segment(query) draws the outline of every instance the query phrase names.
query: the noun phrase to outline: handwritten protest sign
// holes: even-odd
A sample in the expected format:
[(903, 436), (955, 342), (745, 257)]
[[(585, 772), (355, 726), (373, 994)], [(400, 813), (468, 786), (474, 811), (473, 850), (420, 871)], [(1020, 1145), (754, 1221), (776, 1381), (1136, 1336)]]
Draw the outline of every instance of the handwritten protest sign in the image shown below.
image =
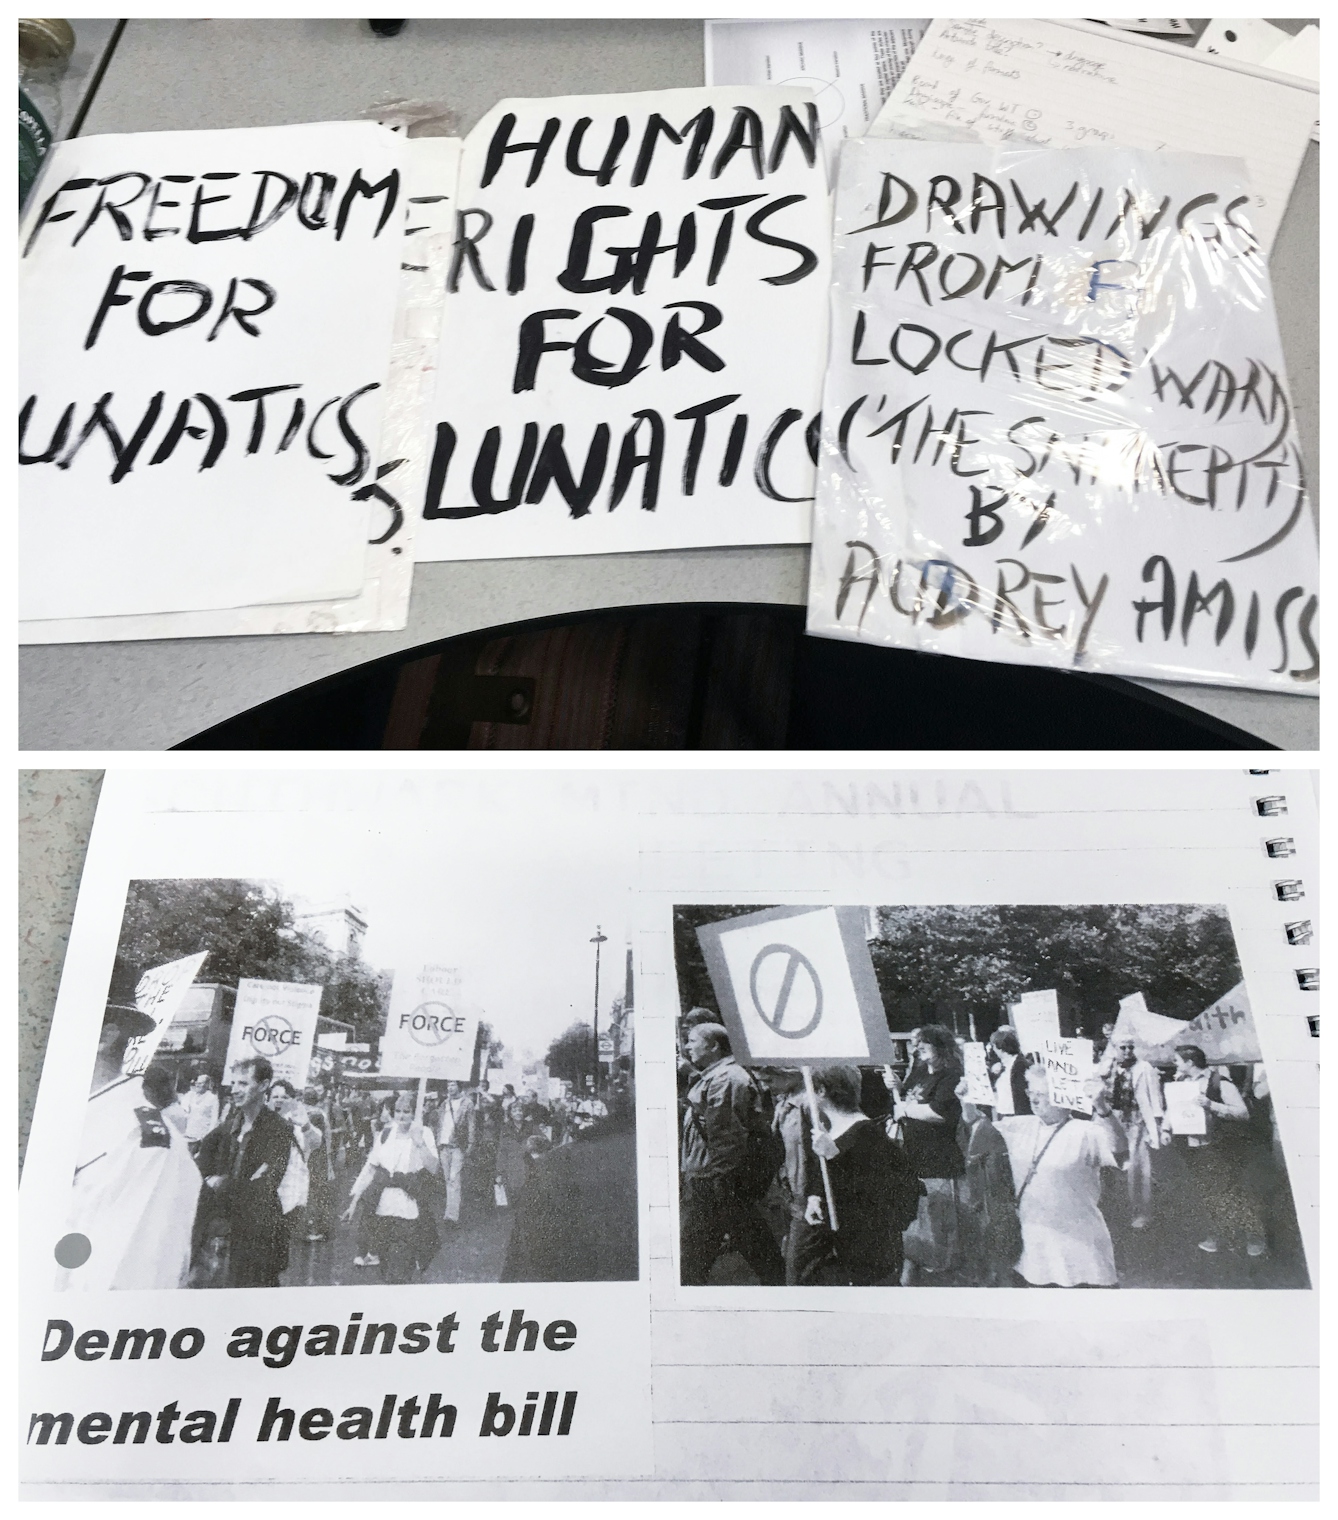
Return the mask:
[(1186, 1081), (1173, 1081), (1164, 1085), (1163, 1092), (1167, 1122), (1173, 1134), (1202, 1136), (1206, 1134), (1206, 1113), (1199, 1100), (1201, 1092), (1197, 1083)]
[(1046, 1040), (1059, 1040), (1060, 1032), (1057, 992), (1052, 989), (1022, 993), (1018, 1003), (1010, 1006), (1010, 1017), (1017, 1032), (1021, 1050), (1025, 1055), (1043, 1051)]
[(697, 933), (736, 1060), (745, 1065), (817, 1066), (826, 1064), (891, 1061), (893, 1052), (864, 929), (864, 910), (852, 907), (772, 908), (701, 927)]
[(1092, 1114), (1093, 1106), (1088, 1088), (1094, 1075), (1092, 1040), (1083, 1037), (1045, 1038), (1040, 1052), (1046, 1074), (1051, 1100), (1057, 1106), (1081, 1113)]
[(984, 1043), (971, 1041), (963, 1045), (964, 1069), (967, 1086), (966, 1100), (980, 1106), (992, 1106), (996, 1101), (988, 1070), (986, 1047)]
[(20, 449), (21, 617), (37, 619), (133, 614), (332, 599), (361, 591), (370, 517), (367, 485), (375, 481), (403, 236), (400, 139), (371, 122), (79, 138), (61, 145), (22, 230), (20, 246), (21, 378)]
[(500, 102), (467, 137), (461, 169), (458, 232), (443, 325), (433, 453), (417, 541), (419, 559), (444, 559), (588, 553), (726, 544), (808, 541), (830, 263), (830, 209), (816, 108), (807, 89), (738, 87)]
[(322, 989), (321, 985), (301, 984), (243, 978), (238, 983), (226, 1061), (227, 1071), (238, 1061), (261, 1055), (270, 1061), (275, 1078), (292, 1082), (299, 1092), (305, 1088), (314, 1046)]
[(207, 956), (207, 952), (200, 952), (143, 972), (136, 986), (135, 1007), (155, 1020), (153, 1029), (128, 1041), (122, 1060), (123, 1075), (138, 1075), (147, 1070), (167, 1030)]
[(460, 997), (460, 974), (458, 968), (426, 965), (411, 974), (397, 972), (393, 980), (387, 1024), (380, 1051), (380, 1071), (389, 1076), (471, 1080), (478, 1034), (479, 1013), (464, 1006)]
[(1318, 676), (1316, 544), (1263, 253), (1244, 213), (1249, 194), (1231, 160), (1115, 149), (1046, 150), (868, 139), (843, 144), (837, 196), (831, 352), (825, 393), (809, 604), (810, 632), (985, 659), (1313, 692)]

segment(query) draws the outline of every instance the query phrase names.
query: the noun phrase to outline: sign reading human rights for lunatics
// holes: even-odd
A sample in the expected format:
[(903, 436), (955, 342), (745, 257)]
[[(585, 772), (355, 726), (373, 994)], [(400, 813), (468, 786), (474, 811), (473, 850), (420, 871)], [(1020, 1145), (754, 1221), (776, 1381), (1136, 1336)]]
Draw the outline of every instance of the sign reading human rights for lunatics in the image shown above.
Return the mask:
[(893, 1057), (886, 1020), (865, 934), (864, 910), (857, 906), (770, 908), (702, 927), (697, 932), (735, 1058), (744, 1065), (808, 1066), (844, 1063), (880, 1063)]

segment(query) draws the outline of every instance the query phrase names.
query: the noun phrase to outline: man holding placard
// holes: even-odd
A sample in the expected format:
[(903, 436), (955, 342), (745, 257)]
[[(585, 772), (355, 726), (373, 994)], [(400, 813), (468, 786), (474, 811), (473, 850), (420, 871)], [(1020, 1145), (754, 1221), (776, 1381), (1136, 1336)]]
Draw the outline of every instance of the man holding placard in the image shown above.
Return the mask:
[(1227, 1077), (1209, 1067), (1202, 1048), (1184, 1044), (1175, 1050), (1177, 1080), (1166, 1087), (1168, 1121), (1174, 1136), (1173, 1144), (1183, 1153), (1192, 1185), (1193, 1203), (1206, 1233), (1197, 1248), (1210, 1255), (1243, 1238), (1248, 1257), (1261, 1257), (1267, 1252), (1267, 1245), (1261, 1207), (1246, 1183), (1238, 1142), (1248, 1137), (1249, 1111), (1238, 1089)]

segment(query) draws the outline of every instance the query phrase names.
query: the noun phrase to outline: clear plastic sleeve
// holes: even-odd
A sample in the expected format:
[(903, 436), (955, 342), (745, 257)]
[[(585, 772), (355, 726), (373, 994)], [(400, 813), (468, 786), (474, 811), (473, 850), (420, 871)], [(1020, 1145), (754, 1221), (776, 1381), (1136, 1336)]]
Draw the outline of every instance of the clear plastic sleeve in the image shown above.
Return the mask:
[(1318, 690), (1318, 549), (1263, 253), (1249, 223), (1250, 191), (1236, 160), (1119, 149), (1052, 150), (864, 138), (843, 144), (837, 192), (830, 350), (823, 409), (808, 616), (810, 632), (944, 654), (1139, 676), (1307, 692)]

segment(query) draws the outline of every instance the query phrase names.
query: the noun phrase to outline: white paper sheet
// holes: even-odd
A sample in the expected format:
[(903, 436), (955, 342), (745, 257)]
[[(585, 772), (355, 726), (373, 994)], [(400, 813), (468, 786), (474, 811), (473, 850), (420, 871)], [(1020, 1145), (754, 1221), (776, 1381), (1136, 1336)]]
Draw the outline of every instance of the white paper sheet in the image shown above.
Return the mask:
[(435, 448), (417, 541), (419, 559), (467, 559), (807, 541), (813, 484), (811, 438), (825, 338), (830, 216), (816, 108), (807, 90), (741, 87), (499, 102), (466, 139), (460, 184), (461, 235), (448, 289), (435, 408)]
[[(337, 1224), (338, 1250), (294, 1234), (279, 1287), (77, 1289), (110, 1247), (101, 1233), (84, 1265), (58, 1270), (53, 1251), (71, 1225), (72, 1184), (74, 1163), (88, 1152), (85, 1115), (90, 1073), (106, 1061), (104, 1007), (121, 948), (174, 932), (216, 942), (221, 926), (204, 911), (171, 917), (162, 894), (121, 934), (130, 883), (203, 891), (257, 879), (286, 900), (333, 901), (344, 886), (365, 915), (364, 959), (331, 963), (320, 989), (327, 1010), (340, 977), (420, 967), (428, 956), (450, 961), (487, 1016), (492, 1039), (530, 1061), (592, 1004), (596, 923), (623, 957), (632, 856), (614, 807), (598, 807), (598, 789), (558, 776), (538, 785), (489, 775), (117, 772), (107, 776), (84, 873), (25, 1168), (22, 1209), (34, 1248), (25, 1254), (24, 1436), (27, 1481), (47, 1497), (298, 1498), (434, 1497), (464, 1479), (496, 1484), (648, 1475), (652, 1462), (644, 1197), (634, 1177), (645, 1122), (564, 1149), (555, 1189), (587, 1167), (585, 1188), (617, 1192), (611, 1211), (592, 1201), (580, 1261), (530, 1237), (559, 1271), (499, 1278), (522, 1217), (542, 1233), (521, 1185), (503, 1212), (463, 1213), (456, 1233), (442, 1223), (442, 1265), (416, 1282), (387, 1283), (375, 1266), (353, 1266), (354, 1225)], [(141, 1240), (158, 1242), (170, 1221), (133, 1187), (138, 1169), (125, 1164), (126, 1191), (78, 1214), (110, 1232), (132, 1207), (145, 1210)], [(158, 1350), (114, 1347), (119, 1327), (165, 1327)], [(142, 1443), (113, 1437), (125, 1412), (150, 1411), (153, 1430)], [(365, 1155), (355, 1144), (335, 1175), (340, 1210)], [(606, 958), (600, 1009), (605, 1020), (626, 988)], [(316, 1325), (336, 1325), (347, 1354), (312, 1351)], [(433, 1396), (456, 1412), (453, 1430), (423, 1428)], [(75, 1339), (100, 1326), (111, 1332), (101, 1353)], [(77, 1416), (63, 1437), (58, 1419), (43, 1438), (42, 1414)], [(245, 1355), (243, 1326), (260, 1326), (264, 1342)], [(240, 957), (275, 953), (243, 936)], [(216, 1074), (219, 1051), (191, 1058)], [(358, 1409), (370, 1410), (365, 1436), (355, 1436)], [(153, 1146), (135, 1153), (151, 1163), (168, 1152)], [(368, 1325), (397, 1326), (388, 1342)], [(556, 1228), (581, 1231), (571, 1212)]]
[(787, 85), (811, 88), (818, 108), (830, 173), (833, 178), (840, 142), (848, 137), (863, 137), (907, 65), (928, 23), (924, 20), (892, 21), (812, 19), (789, 21), (708, 20), (705, 24), (705, 81), (707, 85)]
[(372, 483), (363, 588), (354, 599), (188, 612), (21, 622), (20, 643), (57, 643), (310, 632), (390, 631), (406, 626), (412, 584), (417, 516), (414, 507), (426, 475), (428, 447), (424, 414), (435, 375), (444, 284), (455, 224), (455, 189), (462, 141), (452, 138), (402, 139), (405, 181), (403, 218), (406, 234), (381, 436), (376, 455), (376, 468), (400, 460), (388, 476)]
[(354, 596), (362, 589), (369, 509), (358, 496), (379, 437), (402, 241), (398, 234), (402, 143), (371, 122), (82, 138), (60, 145), (41, 199), (30, 207), (20, 246), (22, 395), (31, 398), (20, 487), (21, 617), (31, 619), (124, 615)]
[(1307, 692), (1319, 681), (1317, 549), (1265, 263), (1248, 225), (1248, 192), (1232, 160), (1131, 151), (917, 143), (872, 137), (844, 144), (837, 199), (831, 348), (824, 409), (808, 622), (810, 632), (977, 658)]
[(1317, 91), (1302, 82), (1153, 39), (1128, 37), (1078, 21), (933, 21), (907, 71), (870, 130), (875, 134), (997, 142), (1022, 140), (1046, 147), (1119, 146), (1239, 157), (1245, 161), (1253, 195), (1250, 217), (1265, 249), (1271, 249), (1302, 160), (1317, 107)]
[[(1314, 1292), (1126, 1288), (1117, 1292), (780, 1289), (722, 1285), (689, 1294), (675, 1283), (677, 1112), (674, 1021), (680, 1014), (673, 905), (1212, 902), (1227, 907), (1245, 981), (1254, 990), (1277, 1127), (1309, 1260), (1318, 1249), (1320, 1069), (1293, 971), (1314, 953), (1288, 945), (1284, 928), (1297, 909), (1274, 898), (1251, 797), (1260, 784), (1240, 771), (1002, 772), (968, 768), (919, 772), (866, 770), (473, 776), (151, 773), (133, 784), (113, 773), (85, 871), (51, 1048), (60, 1078), (40, 1093), (22, 1198), (28, 1241), (49, 1241), (41, 1191), (63, 1185), (56, 1160), (70, 1154), (70, 1092), (85, 1082), (128, 876), (266, 870), (281, 880), (296, 869), (347, 872), (380, 860), (384, 885), (403, 867), (426, 888), (397, 934), (407, 952), (424, 926), (456, 928), (488, 948), (493, 904), (505, 903), (506, 953), (489, 957), (503, 983), (523, 988), (528, 968), (516, 937), (549, 881), (517, 901), (515, 860), (535, 861), (559, 818), (560, 899), (609, 910), (603, 889), (613, 877), (636, 880), (636, 1033), (653, 1338), (654, 1464), (640, 1479), (576, 1482), (538, 1464), (515, 1437), (491, 1449), (491, 1477), (463, 1458), (464, 1401), (477, 1367), (453, 1363), (462, 1419), (428, 1486), (403, 1460), (382, 1480), (387, 1458), (410, 1452), (396, 1435), (361, 1447), (370, 1481), (278, 1488), (275, 1477), (301, 1440), (253, 1446), (238, 1423), (214, 1497), (776, 1500), (1305, 1500), (1318, 1498), (1317, 1322)], [(168, 1378), (221, 1390), (212, 1344), (192, 1362), (35, 1362), (46, 1314), (69, 1316), (70, 1295), (27, 1296), (46, 1263), (20, 1257), (26, 1315), (18, 1356), (23, 1389), (79, 1393), (78, 1409), (159, 1408)], [(353, 1308), (403, 1324), (413, 1290), (314, 1290), (177, 1295), (227, 1325), (347, 1319)], [(73, 1433), (66, 1447), (27, 1452), (32, 1497), (70, 1497), (74, 1459), (117, 1458), (119, 1498), (187, 1495), (147, 1480), (183, 1455), (177, 1446), (82, 1447)], [(598, 1436), (598, 1462), (618, 1461), (645, 1407), (620, 1375), (642, 1348), (600, 1340), (580, 1369), (619, 1368), (609, 1398), (621, 1400)], [(1288, 796), (1310, 912), (1320, 844), (1306, 773), (1272, 773), (1267, 788)], [(228, 1382), (247, 1396), (300, 1387), (289, 1407), (307, 1408), (301, 1358), (288, 1370), (227, 1361)], [(545, 1316), (596, 1312), (564, 1286), (524, 1287), (525, 1304)], [(485, 889), (459, 900), (442, 860), (480, 865)], [(589, 1291), (614, 1332), (628, 1324), (606, 1283)], [(490, 1313), (477, 1286), (450, 1287), (451, 1306)], [(109, 1295), (148, 1314), (170, 1296)], [(109, 1323), (182, 1325), (126, 1312)], [(345, 1445), (308, 1446), (332, 1467)], [(376, 1367), (402, 1369), (412, 1358), (387, 1355)]]

